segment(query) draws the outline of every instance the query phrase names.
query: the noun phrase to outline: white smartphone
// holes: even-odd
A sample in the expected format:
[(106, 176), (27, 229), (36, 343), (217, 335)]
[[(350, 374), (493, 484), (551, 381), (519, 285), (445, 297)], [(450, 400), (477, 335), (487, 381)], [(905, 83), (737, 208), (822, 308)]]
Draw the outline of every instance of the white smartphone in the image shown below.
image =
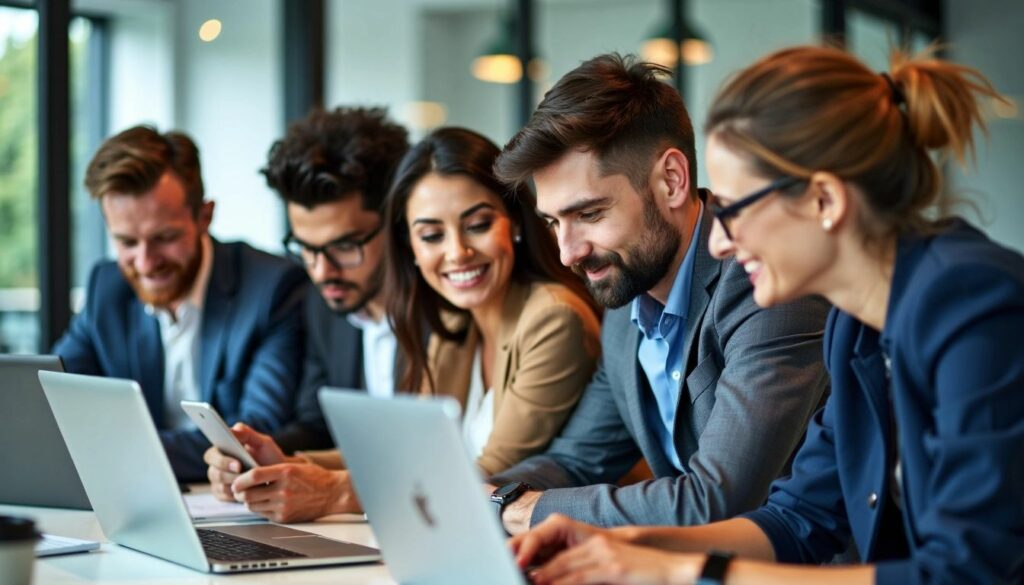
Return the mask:
[(206, 402), (181, 401), (180, 405), (186, 413), (211, 443), (215, 447), (223, 453), (240, 461), (246, 470), (259, 466), (242, 444), (234, 435), (227, 424), (213, 407)]

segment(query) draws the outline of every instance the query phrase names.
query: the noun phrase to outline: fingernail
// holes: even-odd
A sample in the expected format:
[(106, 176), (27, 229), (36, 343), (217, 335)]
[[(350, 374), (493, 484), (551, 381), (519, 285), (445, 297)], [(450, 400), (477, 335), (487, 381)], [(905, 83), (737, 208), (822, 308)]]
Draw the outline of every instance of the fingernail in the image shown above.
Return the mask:
[(236, 462), (233, 462), (229, 464), (230, 471), (236, 472), (236, 473), (240, 471), (240, 463)]

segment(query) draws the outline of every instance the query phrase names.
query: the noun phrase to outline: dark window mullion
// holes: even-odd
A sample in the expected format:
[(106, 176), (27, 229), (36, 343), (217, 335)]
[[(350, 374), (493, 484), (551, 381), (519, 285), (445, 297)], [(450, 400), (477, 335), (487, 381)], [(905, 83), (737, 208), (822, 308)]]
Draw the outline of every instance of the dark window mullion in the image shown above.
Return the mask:
[(39, 198), (38, 203), (38, 255), (40, 302), (40, 351), (46, 351), (66, 329), (71, 317), (70, 298), (70, 156), (69, 37), (70, 9), (69, 0), (39, 0), (36, 4), (38, 12), (38, 169)]

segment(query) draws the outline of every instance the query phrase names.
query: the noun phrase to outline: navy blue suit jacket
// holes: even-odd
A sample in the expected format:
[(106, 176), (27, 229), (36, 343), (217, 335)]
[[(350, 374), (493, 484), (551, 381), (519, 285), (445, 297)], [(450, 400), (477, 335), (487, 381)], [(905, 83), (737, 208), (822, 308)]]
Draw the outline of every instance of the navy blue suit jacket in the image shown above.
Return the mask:
[[(303, 352), (302, 302), (309, 281), (301, 267), (241, 243), (214, 243), (214, 257), (202, 314), (199, 375), (201, 399), (214, 405), (230, 425), (240, 420), (269, 433), (291, 419), (301, 372)], [(70, 372), (133, 379), (139, 383), (175, 473), (181, 481), (205, 480), (207, 471), (201, 456), (209, 444), (199, 431), (177, 431), (164, 428), (164, 359), (159, 322), (149, 314), (113, 261), (104, 261), (95, 266), (90, 276), (85, 309), (74, 318), (68, 330), (53, 348)]]
[[(793, 465), (792, 476), (775, 482), (766, 507), (747, 515), (767, 533), (779, 562), (822, 563), (843, 550), (852, 536), (864, 560), (877, 563), (877, 583), (1019, 583), (1024, 581), (1024, 343), (1024, 257), (996, 245), (968, 225), (958, 221), (951, 230), (935, 237), (903, 239), (899, 244), (885, 327), (881, 334), (842, 312), (833, 311), (825, 332), (825, 358), (832, 377), (832, 394), (825, 407), (817, 413)], [(879, 533), (881, 515), (891, 512), (902, 516), (910, 558), (896, 558), (882, 543), (892, 540)], [(897, 447), (902, 469), (902, 509), (888, 510), (891, 471)], [(891, 410), (898, 429), (894, 438), (890, 422)], [(886, 358), (892, 363), (888, 381)]]

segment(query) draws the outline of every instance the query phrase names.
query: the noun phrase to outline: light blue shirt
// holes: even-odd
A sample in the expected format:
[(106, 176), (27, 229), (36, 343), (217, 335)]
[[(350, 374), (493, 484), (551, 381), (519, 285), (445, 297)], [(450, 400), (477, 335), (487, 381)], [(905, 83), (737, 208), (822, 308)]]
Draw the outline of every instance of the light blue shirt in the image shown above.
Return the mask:
[(674, 444), (673, 433), (683, 376), (685, 334), (689, 308), (690, 291), (703, 211), (702, 202), (697, 221), (687, 252), (677, 273), (665, 306), (645, 293), (637, 297), (632, 303), (631, 320), (639, 329), (642, 335), (638, 351), (638, 360), (646, 376), (655, 401), (646, 400), (648, 422), (655, 431), (663, 451), (669, 462), (682, 472), (683, 467)]

